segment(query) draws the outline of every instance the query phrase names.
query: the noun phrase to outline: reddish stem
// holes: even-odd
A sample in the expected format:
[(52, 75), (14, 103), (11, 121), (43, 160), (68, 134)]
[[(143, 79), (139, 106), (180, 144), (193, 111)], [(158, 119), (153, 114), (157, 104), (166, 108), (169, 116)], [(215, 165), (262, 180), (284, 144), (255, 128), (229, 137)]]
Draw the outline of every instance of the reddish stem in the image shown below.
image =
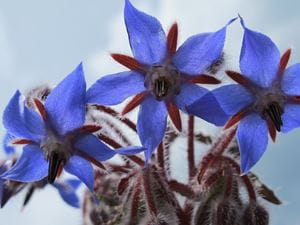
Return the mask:
[(150, 174), (149, 168), (144, 168), (144, 170), (142, 174), (143, 178), (143, 184), (144, 192), (146, 200), (146, 203), (150, 212), (156, 216), (157, 216), (157, 210), (155, 204), (154, 198), (151, 190), (150, 179), (151, 179)]
[(98, 105), (93, 105), (96, 109), (101, 111), (117, 119), (121, 122), (123, 123), (131, 129), (136, 132), (137, 132), (136, 126), (132, 121), (127, 118), (122, 118), (119, 113), (112, 109), (112, 108), (104, 106)]
[(232, 193), (233, 180), (233, 176), (232, 171), (230, 168), (228, 168), (224, 171), (226, 171), (226, 177), (227, 179), (226, 184), (226, 188), (224, 194), (224, 199), (227, 200), (228, 200)]
[(204, 175), (207, 169), (216, 161), (219, 156), (221, 156), (231, 142), (233, 138), (234, 138), (236, 133), (237, 127), (234, 127), (229, 130), (225, 131), (221, 136), (221, 137), (217, 139), (217, 140), (213, 145), (208, 152), (209, 152), (207, 156), (205, 156), (200, 164), (200, 169), (197, 178), (199, 183), (201, 183), (202, 178)]
[[(241, 178), (243, 182), (244, 183), (248, 193), (249, 199), (251, 201), (256, 202), (257, 198), (256, 197), (256, 193), (254, 188), (252, 184), (252, 183), (247, 175), (242, 175)], [(225, 162), (226, 160), (236, 172), (236, 173), (240, 174), (241, 173), (240, 166), (232, 159), (228, 157), (224, 156), (222, 158)]]
[(115, 126), (108, 120), (103, 118), (102, 120), (108, 127), (109, 125), (109, 128), (119, 136), (125, 144), (126, 146), (130, 146), (132, 145), (128, 139), (123, 135), (122, 131)]
[(140, 198), (141, 184), (141, 180), (140, 175), (138, 178), (137, 176), (137, 181), (134, 187), (133, 188), (132, 198), (131, 213), (131, 217), (130, 221), (132, 222), (136, 221), (138, 215), (139, 209)]
[(191, 187), (185, 184), (179, 182), (175, 180), (170, 180), (168, 183), (171, 189), (176, 192), (182, 195), (183, 196), (188, 198), (191, 199), (195, 197), (195, 194)]
[(256, 194), (253, 186), (248, 176), (246, 175), (244, 175), (241, 177), (245, 185), (249, 196), (249, 200), (255, 202), (257, 201), (256, 196)]
[(188, 123), (188, 147), (187, 151), (188, 157), (188, 164), (189, 174), (189, 178), (192, 179), (192, 178), (195, 174), (196, 169), (195, 165), (194, 148), (194, 116), (190, 115), (189, 114)]
[(158, 147), (157, 154), (157, 159), (158, 165), (161, 169), (163, 175), (165, 176), (166, 175), (165, 171), (166, 173), (165, 168), (165, 162), (164, 149), (163, 142), (161, 142)]

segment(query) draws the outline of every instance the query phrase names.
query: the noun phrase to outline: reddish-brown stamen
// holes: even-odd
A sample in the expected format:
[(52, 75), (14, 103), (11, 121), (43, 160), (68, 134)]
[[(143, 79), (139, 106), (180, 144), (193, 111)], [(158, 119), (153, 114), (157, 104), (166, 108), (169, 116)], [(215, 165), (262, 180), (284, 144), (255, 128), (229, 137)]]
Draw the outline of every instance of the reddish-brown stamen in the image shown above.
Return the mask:
[(142, 66), (137, 60), (132, 57), (126, 55), (120, 54), (111, 54), (111, 57), (116, 61), (126, 67), (130, 69), (130, 70), (134, 70), (144, 72), (144, 68)]
[(34, 98), (34, 101), (35, 105), (43, 119), (45, 122), (47, 119), (47, 113), (43, 103), (38, 99), (36, 98)]
[(225, 124), (224, 129), (227, 129), (231, 127), (237, 123), (247, 115), (248, 111), (247, 109), (244, 109), (240, 111), (231, 117), (229, 121)]
[(11, 144), (20, 145), (34, 144), (35, 142), (31, 140), (25, 139), (14, 139), (16, 140), (12, 140), (11, 143)]
[(233, 80), (238, 83), (244, 86), (250, 83), (249, 82), (242, 74), (241, 74), (237, 72), (233, 71), (226, 70), (228, 71), (225, 71), (228, 76)]
[(269, 120), (267, 120), (268, 128), (270, 136), (274, 143), (276, 140), (276, 133), (277, 135), (276, 129), (273, 123)]
[(78, 132), (81, 133), (93, 133), (99, 131), (101, 128), (101, 126), (95, 125), (86, 125), (84, 126), (80, 128), (79, 128)]
[(287, 49), (283, 55), (281, 56), (279, 70), (279, 74), (282, 75), (283, 75), (283, 74), (285, 70), (287, 65), (290, 58), (291, 53), (291, 49), (289, 49), (291, 48)]
[(177, 23), (174, 23), (170, 29), (167, 37), (167, 42), (169, 53), (171, 56), (174, 55), (177, 49), (178, 33), (178, 27)]
[(172, 102), (168, 102), (167, 105), (167, 107), (170, 118), (172, 121), (177, 130), (181, 132), (182, 130), (182, 125), (181, 118), (179, 110)]
[(296, 104), (300, 104), (300, 96), (291, 96), (293, 97), (289, 97), (288, 101), (289, 99), (289, 102)]
[(209, 75), (203, 74), (199, 74), (201, 75), (193, 76), (189, 81), (193, 83), (206, 84), (220, 84), (221, 82), (221, 81)]
[(76, 154), (87, 160), (96, 166), (101, 169), (106, 170), (105, 166), (100, 162), (91, 156), (84, 152), (78, 150), (77, 149)]
[(122, 112), (122, 115), (124, 115), (131, 111), (139, 105), (143, 100), (147, 93), (146, 92), (142, 92), (142, 93), (137, 94), (125, 107)]

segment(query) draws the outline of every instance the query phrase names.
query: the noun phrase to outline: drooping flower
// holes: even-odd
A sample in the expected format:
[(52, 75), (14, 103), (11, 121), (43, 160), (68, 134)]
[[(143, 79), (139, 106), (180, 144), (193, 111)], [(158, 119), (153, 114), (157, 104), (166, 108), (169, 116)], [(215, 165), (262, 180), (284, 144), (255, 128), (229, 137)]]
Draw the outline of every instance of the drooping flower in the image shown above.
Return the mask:
[[(216, 84), (221, 82), (212, 76), (204, 74), (209, 67), (221, 58), (225, 39), (227, 25), (234, 21), (234, 19), (229, 22), (226, 26), (215, 32), (199, 34), (191, 37), (177, 50), (177, 44), (178, 28), (176, 22), (171, 28), (167, 36), (160, 23), (157, 19), (138, 10), (131, 4), (129, 0), (125, 0), (125, 5), (124, 16), (130, 44), (134, 58), (120, 54), (111, 54), (116, 61), (130, 69), (130, 71), (123, 72), (106, 76), (98, 80), (87, 92), (87, 102), (105, 105), (115, 105), (121, 103), (128, 97), (135, 96), (123, 110), (123, 114), (129, 112), (140, 104), (137, 128), (141, 142), (148, 150), (145, 152), (146, 160), (149, 160), (153, 151), (159, 144), (164, 136), (168, 115), (177, 129), (181, 131), (182, 128), (179, 109), (186, 112), (186, 106), (205, 95), (208, 96), (209, 91), (206, 89), (197, 85), (197, 83), (206, 84)], [(196, 115), (204, 119), (217, 125), (223, 125), (226, 120), (224, 116), (216, 117), (210, 112), (206, 112), (204, 107), (199, 107), (195, 112)], [(216, 111), (222, 111), (212, 95), (210, 97), (210, 105), (214, 105)]]
[(35, 110), (27, 106), (20, 92), (18, 90), (10, 101), (3, 114), (3, 123), (8, 133), (12, 135), (16, 138), (12, 143), (25, 145), (21, 156), (13, 167), (8, 171), (1, 175), (1, 178), (11, 180), (22, 182), (33, 182), (41, 180), (48, 175), (48, 179), (49, 183), (53, 183), (57, 176), (61, 173), (62, 169), (77, 177), (93, 192), (94, 181), (93, 168), (90, 162), (100, 167), (104, 166), (98, 161), (103, 161), (113, 157), (116, 153), (123, 154), (134, 154), (143, 150), (145, 148), (139, 147), (122, 148), (115, 151), (111, 149), (96, 138), (92, 133), (102, 128), (94, 125), (85, 125), (86, 97), (86, 85), (82, 65), (81, 63), (77, 68), (55, 87), (47, 97), (44, 103), (38, 98), (33, 99)]
[(238, 83), (221, 87), (213, 91), (213, 93), (226, 113), (232, 116), (225, 126), (226, 129), (239, 122), (237, 133), (237, 138), (240, 150), (242, 172), (246, 173), (256, 164), (266, 150), (268, 142), (268, 131), (273, 141), (276, 139), (276, 132), (287, 132), (295, 128), (300, 126), (300, 64), (296, 64), (291, 66), (286, 69), (291, 52), (289, 48), (281, 57), (277, 47), (270, 38), (263, 34), (251, 30), (246, 27), (242, 18), (240, 18), (244, 33), (243, 42), (240, 57), (240, 69), (242, 74), (232, 71), (226, 71), (228, 76)]

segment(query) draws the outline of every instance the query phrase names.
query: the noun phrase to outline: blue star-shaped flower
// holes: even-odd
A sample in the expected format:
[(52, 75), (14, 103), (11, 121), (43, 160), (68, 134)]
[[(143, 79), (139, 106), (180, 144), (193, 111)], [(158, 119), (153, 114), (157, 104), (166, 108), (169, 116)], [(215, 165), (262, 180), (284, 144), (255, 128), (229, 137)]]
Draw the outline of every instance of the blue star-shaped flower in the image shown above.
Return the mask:
[[(106, 105), (113, 105), (121, 103), (127, 98), (134, 95), (135, 96), (123, 111), (123, 114), (128, 112), (141, 103), (138, 119), (137, 128), (141, 142), (148, 150), (145, 152), (146, 160), (149, 160), (153, 151), (161, 141), (165, 132), (168, 114), (176, 127), (180, 132), (181, 128), (181, 122), (179, 110), (186, 112), (186, 106), (198, 99), (204, 96), (208, 96), (209, 91), (206, 89), (195, 84), (198, 83), (204, 83), (215, 84), (221, 82), (210, 76), (203, 74), (214, 62), (221, 58), (226, 34), (226, 28), (234, 19), (229, 22), (225, 27), (213, 33), (205, 33), (196, 35), (191, 37), (177, 50), (177, 41), (178, 31), (177, 24), (173, 25), (168, 35), (166, 35), (159, 21), (155, 18), (140, 11), (133, 7), (129, 0), (126, 0), (124, 13), (126, 26), (132, 51), (134, 58), (119, 54), (111, 54), (115, 60), (132, 70), (106, 76), (98, 80), (87, 92), (87, 102)], [(200, 107), (191, 112), (204, 119), (217, 125), (222, 125), (225, 123), (224, 116), (216, 117), (210, 112), (206, 112), (204, 107)], [(211, 94), (210, 100), (210, 104), (215, 106), (215, 110), (221, 110)]]
[(229, 127), (240, 121), (237, 131), (237, 138), (241, 155), (241, 164), (242, 172), (246, 173), (255, 165), (262, 156), (267, 147), (268, 141), (268, 130), (273, 141), (275, 141), (277, 131), (287, 132), (295, 128), (300, 126), (300, 97), (300, 64), (296, 64), (286, 68), (291, 52), (289, 48), (281, 57), (278, 49), (271, 39), (265, 35), (251, 30), (246, 27), (241, 17), (241, 23), (244, 30), (243, 42), (240, 57), (240, 69), (242, 74), (231, 71), (226, 71), (229, 76), (239, 84), (226, 85), (215, 90), (213, 92), (225, 112), (232, 116), (225, 127)]
[(21, 156), (14, 166), (8, 171), (1, 175), (1, 178), (11, 180), (22, 182), (32, 182), (41, 180), (48, 175), (48, 182), (52, 184), (62, 169), (77, 177), (93, 192), (94, 181), (93, 168), (90, 162), (98, 166), (103, 166), (100, 162), (112, 158), (116, 153), (123, 154), (135, 154), (145, 149), (141, 147), (132, 147), (119, 149), (115, 151), (111, 149), (90, 133), (100, 129), (100, 127), (89, 125), (84, 125), (86, 108), (86, 84), (81, 63), (77, 68), (55, 87), (47, 97), (44, 104), (38, 99), (34, 97), (33, 102), (35, 103), (36, 111), (26, 106), (19, 91), (17, 91), (10, 101), (3, 114), (3, 123), (8, 133), (17, 139), (12, 142), (15, 144), (27, 144), (24, 148)]

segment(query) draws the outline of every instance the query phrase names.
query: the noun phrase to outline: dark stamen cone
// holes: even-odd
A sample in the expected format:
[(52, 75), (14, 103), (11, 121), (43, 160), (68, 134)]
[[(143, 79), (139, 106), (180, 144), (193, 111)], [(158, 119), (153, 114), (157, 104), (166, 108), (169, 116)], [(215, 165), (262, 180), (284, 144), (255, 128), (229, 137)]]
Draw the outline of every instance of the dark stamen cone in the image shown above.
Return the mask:
[(63, 164), (63, 159), (60, 158), (58, 153), (54, 152), (50, 157), (49, 161), (48, 176), (48, 181), (51, 185), (55, 180), (59, 171), (59, 169), (62, 162)]
[(160, 99), (167, 96), (168, 94), (169, 89), (170, 87), (170, 83), (164, 78), (157, 78), (159, 79), (155, 80), (154, 87), (155, 94), (157, 99), (159, 100)]
[(283, 112), (279, 104), (275, 102), (273, 103), (271, 103), (265, 111), (273, 123), (276, 128), (276, 129), (279, 133), (281, 130), (281, 126), (283, 125), (282, 121), (281, 116), (283, 113)]

